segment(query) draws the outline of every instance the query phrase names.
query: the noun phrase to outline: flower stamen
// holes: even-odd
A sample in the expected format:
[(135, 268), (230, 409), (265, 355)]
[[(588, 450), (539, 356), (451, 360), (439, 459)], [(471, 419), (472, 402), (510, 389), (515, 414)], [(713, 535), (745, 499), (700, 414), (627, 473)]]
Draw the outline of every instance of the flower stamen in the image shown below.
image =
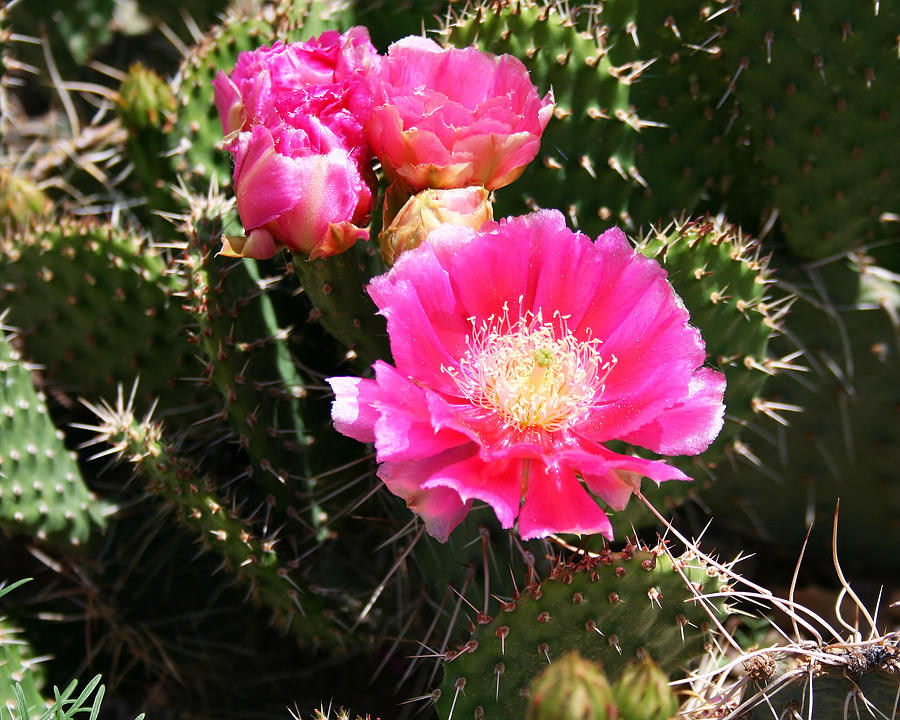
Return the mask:
[(577, 339), (568, 327), (567, 317), (555, 312), (552, 322), (544, 322), (541, 312), (522, 311), (514, 323), (510, 318), (508, 305), (504, 305), (503, 313), (476, 324), (475, 318), (470, 318), (472, 333), (467, 339), (467, 351), (456, 368), (443, 368), (455, 381), (463, 396), (474, 404), (496, 412), (505, 422), (519, 430), (537, 427), (551, 432), (568, 427), (582, 420), (603, 394), (605, 380), (617, 360), (613, 356), (606, 362), (599, 352), (600, 340), (595, 338)]

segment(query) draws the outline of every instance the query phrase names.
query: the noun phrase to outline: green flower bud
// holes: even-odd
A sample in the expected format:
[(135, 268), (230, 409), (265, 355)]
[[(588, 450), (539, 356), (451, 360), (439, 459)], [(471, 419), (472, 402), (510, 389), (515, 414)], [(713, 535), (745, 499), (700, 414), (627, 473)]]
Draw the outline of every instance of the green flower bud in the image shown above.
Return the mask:
[(571, 651), (549, 665), (530, 685), (530, 699), (525, 720), (617, 720), (624, 717), (616, 709), (613, 691), (600, 664), (581, 657), (577, 651)]
[(615, 683), (613, 690), (615, 701), (623, 720), (671, 720), (676, 714), (679, 708), (679, 703), (677, 697), (670, 687), (666, 676), (655, 662), (648, 658), (647, 659), (629, 664)]

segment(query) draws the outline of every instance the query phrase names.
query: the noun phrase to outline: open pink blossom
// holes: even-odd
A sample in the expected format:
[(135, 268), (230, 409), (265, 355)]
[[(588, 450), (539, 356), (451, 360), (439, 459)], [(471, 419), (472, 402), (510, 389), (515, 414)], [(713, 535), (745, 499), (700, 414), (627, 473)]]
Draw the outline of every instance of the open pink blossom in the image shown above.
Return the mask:
[(373, 280), (368, 290), (386, 320), (396, 367), (378, 360), (374, 379), (336, 377), (329, 380), (336, 396), (332, 411), (335, 427), (344, 434), (375, 445), (381, 480), (423, 518), (429, 533), (442, 541), (461, 521), (475, 498), (490, 504), (504, 528), (516, 524), (523, 539), (559, 532), (612, 534), (610, 521), (593, 496), (615, 509), (624, 508), (640, 476), (657, 481), (690, 479), (666, 462), (618, 454), (603, 444), (618, 439), (666, 455), (701, 453), (722, 427), (724, 376), (704, 366), (705, 345), (657, 263), (636, 253), (618, 229), (609, 230), (595, 241), (567, 229), (559, 211), (544, 211), (485, 225), (481, 231), (449, 226), (433, 232), (422, 246), (403, 254), (390, 272)]
[(284, 246), (314, 259), (343, 252), (361, 238), (369, 238), (367, 229), (376, 183), (361, 118), (368, 114), (371, 103), (366, 75), (378, 61), (365, 29), (357, 26), (342, 35), (332, 31), (303, 43), (277, 44), (241, 54), (230, 77), (219, 71), (214, 82), (216, 103), (226, 137), (226, 147), (235, 158), (234, 183), (238, 209), (247, 237), (226, 238), (221, 253), (229, 256), (267, 258)]
[(511, 55), (495, 56), (472, 47), (444, 49), (432, 41), (421, 37), (407, 37), (393, 44), (381, 62), (375, 85), (373, 111), (366, 125), (369, 143), (381, 161), (388, 179), (404, 183), (414, 192), (428, 188), (455, 188), (478, 184), (493, 191), (514, 181), (537, 154), (541, 135), (553, 111), (552, 93), (541, 99), (523, 64)]

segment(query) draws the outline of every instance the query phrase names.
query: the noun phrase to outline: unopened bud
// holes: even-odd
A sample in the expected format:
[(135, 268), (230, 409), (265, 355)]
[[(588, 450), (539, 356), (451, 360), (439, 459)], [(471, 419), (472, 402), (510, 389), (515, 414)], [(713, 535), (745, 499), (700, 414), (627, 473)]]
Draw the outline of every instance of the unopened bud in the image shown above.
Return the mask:
[(266, 229), (259, 228), (251, 231), (247, 236), (222, 235), (223, 245), (217, 254), (228, 257), (242, 257), (260, 259), (266, 259), (274, 256), (278, 250), (278, 245), (270, 233)]
[(622, 717), (631, 720), (669, 720), (677, 714), (679, 707), (678, 699), (668, 683), (668, 678), (658, 665), (648, 657), (642, 662), (630, 663), (622, 672), (613, 689), (617, 705)]
[(583, 658), (574, 650), (557, 659), (530, 683), (530, 699), (526, 714), (526, 720), (615, 720), (620, 717), (614, 702), (613, 692), (602, 668), (599, 664)]
[(378, 236), (383, 259), (388, 266), (393, 265), (400, 253), (418, 247), (432, 231), (445, 224), (470, 227), (478, 231), (484, 223), (493, 219), (492, 205), (489, 199), (490, 194), (484, 187), (473, 186), (464, 188), (444, 189), (427, 189), (409, 198), (386, 229)]

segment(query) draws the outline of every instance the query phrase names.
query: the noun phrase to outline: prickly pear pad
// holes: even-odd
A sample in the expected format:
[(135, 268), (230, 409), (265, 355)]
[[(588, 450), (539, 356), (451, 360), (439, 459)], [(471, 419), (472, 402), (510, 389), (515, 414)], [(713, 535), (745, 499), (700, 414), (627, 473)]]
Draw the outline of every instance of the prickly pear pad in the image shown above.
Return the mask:
[(575, 649), (585, 658), (601, 661), (610, 680), (614, 681), (629, 661), (651, 656), (667, 674), (675, 671), (701, 654), (710, 636), (710, 617), (695, 596), (718, 590), (724, 585), (715, 572), (705, 567), (698, 559), (685, 555), (672, 561), (662, 548), (638, 551), (630, 547), (620, 552), (605, 551), (596, 556), (558, 565), (548, 578), (525, 587), (519, 597), (503, 603), (495, 619), (474, 629), (469, 641), (448, 656), (438, 706), (440, 716), (447, 720), (453, 705), (453, 718), (482, 718), (523, 717), (530, 680), (566, 651)]

